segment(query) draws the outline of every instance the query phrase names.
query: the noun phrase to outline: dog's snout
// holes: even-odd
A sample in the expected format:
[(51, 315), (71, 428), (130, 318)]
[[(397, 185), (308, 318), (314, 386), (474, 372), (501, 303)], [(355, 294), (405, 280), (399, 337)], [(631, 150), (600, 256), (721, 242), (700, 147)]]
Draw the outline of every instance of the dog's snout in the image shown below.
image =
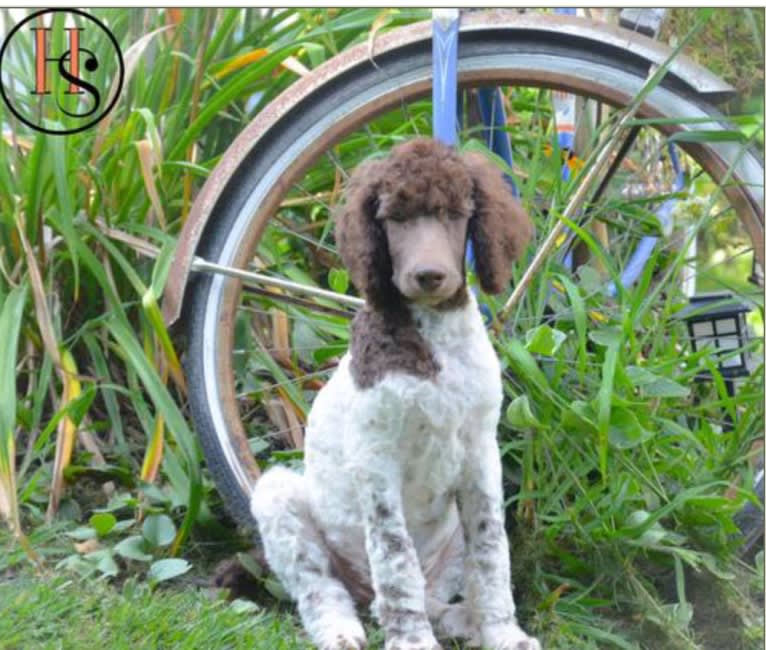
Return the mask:
[(415, 270), (414, 275), (418, 285), (423, 290), (429, 292), (436, 291), (444, 281), (446, 277), (446, 272), (443, 270), (435, 268), (422, 268), (422, 267)]

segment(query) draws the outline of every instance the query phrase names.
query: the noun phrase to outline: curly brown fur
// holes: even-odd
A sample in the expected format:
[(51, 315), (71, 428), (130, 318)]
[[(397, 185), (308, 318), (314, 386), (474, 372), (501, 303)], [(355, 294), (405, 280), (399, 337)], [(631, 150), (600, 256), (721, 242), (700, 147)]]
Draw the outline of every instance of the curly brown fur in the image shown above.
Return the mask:
[(394, 147), (387, 159), (366, 161), (356, 169), (346, 190), (346, 201), (336, 217), (339, 251), (354, 283), (374, 307), (383, 307), (401, 301), (401, 295), (391, 281), (391, 261), (380, 220), (390, 218), (403, 219), (421, 214), (464, 213), (473, 214), (468, 228), (476, 252), (476, 270), (483, 290), (489, 293), (498, 293), (506, 288), (511, 276), (511, 263), (518, 258), (532, 236), (533, 230), (530, 220), (512, 193), (500, 170), (480, 153), (470, 152), (460, 155), (449, 147), (431, 139), (417, 138)]
[(488, 293), (495, 294), (504, 290), (510, 281), (513, 261), (519, 257), (531, 239), (533, 232), (532, 224), (520, 204), (513, 196), (500, 170), (481, 154), (472, 152), (464, 154), (463, 159), (470, 169), (474, 182), (473, 195), (475, 206), (474, 216), (469, 223), (469, 233), (474, 245), (476, 270), (482, 289)]
[(402, 309), (380, 311), (364, 307), (353, 319), (351, 331), (351, 373), (354, 380), (360, 388), (368, 388), (374, 385), (391, 370), (399, 370), (425, 379), (434, 378), (439, 371), (439, 366), (429, 346), (418, 331), (408, 310)]
[(373, 160), (362, 163), (354, 172), (345, 190), (345, 201), (341, 210), (336, 216), (336, 239), (340, 254), (353, 282), (370, 304), (379, 309), (384, 309), (400, 302), (402, 297), (392, 280), (393, 269), (382, 221), (376, 218), (379, 208), (379, 179), (385, 167), (385, 162)]
[[(219, 563), (215, 568), (211, 582), (214, 587), (228, 590), (227, 598), (231, 600), (243, 598), (255, 601), (263, 601), (265, 590), (261, 587), (253, 574), (241, 563), (239, 559), (235, 556)], [(254, 548), (247, 553), (265, 572), (269, 569), (262, 551)]]
[[(497, 293), (505, 289), (510, 279), (512, 261), (520, 255), (532, 235), (531, 224), (498, 169), (479, 153), (458, 154), (452, 148), (428, 138), (417, 138), (394, 147), (388, 157), (364, 162), (354, 171), (345, 191), (345, 200), (336, 215), (336, 235), (339, 252), (354, 284), (366, 298), (367, 306), (355, 319), (352, 328), (352, 374), (360, 387), (372, 386), (389, 371), (395, 369), (426, 378), (434, 376), (439, 370), (433, 354), (413, 323), (407, 307), (407, 300), (393, 281), (394, 269), (384, 223), (387, 219), (401, 221), (426, 215), (441, 218), (469, 218), (467, 233), (473, 240), (476, 257), (476, 271), (482, 288), (489, 293)], [(463, 307), (468, 299), (463, 269), (463, 283), (451, 297), (433, 307), (443, 311)]]
[(379, 218), (405, 218), (419, 214), (438, 215), (444, 214), (470, 215), (473, 209), (472, 194), (473, 180), (471, 172), (462, 159), (452, 148), (431, 139), (417, 138), (394, 147), (386, 162), (384, 173), (379, 179)]
[(473, 181), (468, 169), (459, 156), (450, 148), (433, 140), (418, 138), (394, 147), (387, 159), (366, 161), (356, 168), (345, 190), (345, 201), (336, 215), (336, 236), (339, 252), (354, 284), (374, 308), (383, 309), (395, 307), (403, 302), (403, 297), (391, 280), (393, 270), (382, 221), (386, 219), (404, 219), (418, 215), (471, 214)]

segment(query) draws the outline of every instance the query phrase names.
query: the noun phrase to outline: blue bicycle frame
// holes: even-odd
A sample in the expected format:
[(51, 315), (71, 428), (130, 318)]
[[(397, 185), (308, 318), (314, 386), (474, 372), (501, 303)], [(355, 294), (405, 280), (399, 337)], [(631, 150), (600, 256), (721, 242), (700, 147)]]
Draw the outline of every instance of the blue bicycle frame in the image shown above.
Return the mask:
[[(460, 111), (457, 101), (457, 60), (460, 12), (456, 9), (435, 9), (433, 24), (433, 137), (451, 146), (456, 145)], [(513, 162), (510, 136), (505, 128), (507, 118), (499, 88), (482, 88), (477, 92), (480, 116), (485, 127), (484, 136), (488, 148), (502, 159), (512, 168)], [(636, 282), (659, 241), (659, 237), (647, 236), (641, 239), (621, 274), (620, 282), (623, 287), (628, 287)], [(686, 182), (676, 150), (671, 142), (668, 151), (675, 175), (671, 192), (679, 192)], [(663, 202), (655, 213), (663, 228), (670, 227), (676, 199), (670, 198)], [(558, 132), (559, 149), (573, 149), (574, 143), (571, 132)], [(474, 253), (469, 241), (466, 257), (472, 267), (474, 262)], [(606, 289), (610, 296), (617, 295), (617, 285), (611, 281)], [(574, 14), (576, 9), (556, 9), (557, 13)], [(518, 197), (518, 191), (511, 178), (506, 177), (514, 193)], [(563, 165), (562, 176), (567, 180), (569, 172), (567, 165)], [(563, 262), (571, 266), (571, 253)]]

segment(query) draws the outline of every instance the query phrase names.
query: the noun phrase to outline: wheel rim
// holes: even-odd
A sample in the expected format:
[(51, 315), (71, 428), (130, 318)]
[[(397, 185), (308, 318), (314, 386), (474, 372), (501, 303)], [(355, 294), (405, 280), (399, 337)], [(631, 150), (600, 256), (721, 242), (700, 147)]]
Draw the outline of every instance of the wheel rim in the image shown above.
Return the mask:
[[(246, 266), (252, 258), (264, 228), (288, 190), (312, 164), (334, 144), (369, 120), (395, 107), (402, 101), (411, 101), (430, 93), (430, 67), (420, 67), (403, 76), (398, 76), (392, 86), (377, 85), (356, 96), (357, 106), (350, 113), (344, 103), (338, 106), (292, 143), (279, 157), (280, 165), (271, 167), (250, 194), (218, 259), (223, 264), (239, 268)], [(251, 454), (237, 403), (232, 362), (235, 316), (241, 293), (241, 282), (216, 274), (211, 279), (205, 313), (205, 332), (217, 334), (205, 340), (203, 357), (206, 398), (222, 450), (243, 491), (249, 494), (260, 472)], [(461, 59), (459, 80), (463, 86), (498, 85), (551, 87), (593, 97), (606, 102), (622, 105), (640, 89), (642, 80), (605, 65), (589, 63), (592, 70), (599, 71), (598, 84), (581, 73), (581, 63), (558, 56), (532, 54), (514, 56), (514, 67), (507, 66), (507, 55)], [(729, 183), (723, 190), (748, 231), (758, 259), (763, 260), (762, 226), (760, 222), (763, 187), (748, 192), (750, 181), (759, 177), (760, 167), (753, 156), (746, 152), (738, 170), (746, 180), (745, 186)], [(727, 175), (726, 157), (737, 157), (739, 145), (724, 142), (714, 150), (701, 146), (690, 145), (685, 149), (719, 182)], [(641, 117), (654, 118), (673, 113), (669, 109), (677, 108), (678, 95), (658, 87), (650, 96), (639, 113)], [(683, 117), (696, 118), (705, 116), (692, 102), (688, 102)], [(558, 68), (554, 73), (549, 60), (545, 68), (546, 57), (555, 59)], [(680, 127), (666, 126), (665, 131), (670, 132)]]

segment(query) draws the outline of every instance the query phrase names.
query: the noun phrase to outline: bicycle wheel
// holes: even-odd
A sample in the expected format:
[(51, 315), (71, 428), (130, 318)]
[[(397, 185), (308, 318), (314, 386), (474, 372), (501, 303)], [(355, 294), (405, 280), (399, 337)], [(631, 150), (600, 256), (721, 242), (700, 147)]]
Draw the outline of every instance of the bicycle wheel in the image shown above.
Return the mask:
[[(431, 63), (430, 39), (401, 41), (389, 34), (388, 47), (371, 62), (365, 55), (326, 84), (321, 69), (302, 81), (305, 95), (266, 130), (254, 129), (258, 143), (239, 159), (220, 190), (197, 256), (228, 269), (268, 269), (278, 263), (295, 281), (312, 282), (294, 260), (306, 260), (322, 281), (342, 290), (345, 280), (334, 252), (329, 211), (349, 170), (365, 156), (386, 149), (408, 132), (429, 132)], [(189, 288), (185, 324), (188, 335), (186, 362), (191, 411), (211, 473), (232, 515), (242, 525), (252, 525), (248, 499), (260, 472), (255, 458), (269, 448), (268, 456), (286, 461), (300, 458), (289, 450), (301, 445), (301, 427), (312, 396), (347, 343), (347, 320), (353, 310), (322, 299), (312, 301), (320, 311), (311, 317), (300, 300), (286, 304), (243, 286), (243, 280), (218, 273), (196, 273)], [(480, 15), (470, 16), (471, 29), (461, 34), (459, 57), (459, 85), (464, 88), (487, 85), (565, 90), (618, 106), (626, 104), (642, 87), (650, 64), (622, 52), (578, 37), (545, 39), (535, 28), (504, 30), (502, 13), (483, 26)], [(730, 141), (683, 142), (687, 154), (707, 180), (721, 187), (726, 212), (742, 225), (758, 260), (763, 263), (763, 165), (753, 153)], [(646, 98), (638, 116), (656, 119), (655, 128), (666, 135), (679, 130), (724, 130), (729, 128), (713, 107), (678, 79), (670, 76)], [(281, 110), (277, 105), (264, 109), (264, 114)]]

